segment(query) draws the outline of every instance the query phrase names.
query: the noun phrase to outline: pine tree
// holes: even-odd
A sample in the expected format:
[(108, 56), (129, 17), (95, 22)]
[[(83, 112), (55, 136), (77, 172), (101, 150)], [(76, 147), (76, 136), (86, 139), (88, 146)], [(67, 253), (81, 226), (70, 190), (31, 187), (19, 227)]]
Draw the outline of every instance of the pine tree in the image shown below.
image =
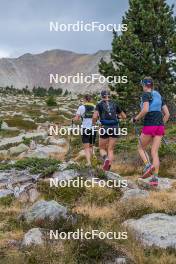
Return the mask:
[(134, 102), (139, 96), (141, 92), (140, 81), (144, 76), (151, 76), (154, 80), (155, 84), (155, 88), (159, 90), (166, 98), (173, 98), (173, 93), (176, 92), (176, 19), (173, 12), (174, 6), (169, 7), (165, 0), (129, 0), (129, 8), (122, 20), (123, 23), (128, 25), (128, 30), (119, 35), (115, 31), (113, 34), (111, 61), (108, 63), (102, 59), (99, 66), (100, 73), (106, 77), (109, 76), (128, 76), (128, 84), (114, 84), (110, 85), (111, 90), (116, 91), (119, 99), (124, 107), (128, 108), (130, 105), (134, 107)]

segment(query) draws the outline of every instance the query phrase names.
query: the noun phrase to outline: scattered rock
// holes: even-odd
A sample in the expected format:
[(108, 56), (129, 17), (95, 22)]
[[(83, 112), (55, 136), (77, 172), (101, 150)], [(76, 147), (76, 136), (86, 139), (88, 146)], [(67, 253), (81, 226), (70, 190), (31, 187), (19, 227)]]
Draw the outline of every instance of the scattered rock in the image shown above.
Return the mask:
[(7, 241), (7, 243), (8, 247), (12, 248), (13, 247), (19, 247), (20, 246), (20, 242), (17, 240), (11, 239)]
[(128, 190), (131, 189), (137, 189), (138, 188), (137, 184), (133, 182), (133, 181), (128, 179), (127, 182), (128, 180), (128, 184), (127, 188)]
[(33, 228), (31, 229), (25, 234), (21, 244), (22, 247), (25, 247), (35, 245), (40, 245), (44, 244), (44, 237), (42, 233), (40, 228)]
[(12, 190), (4, 189), (0, 189), (0, 198), (4, 197), (8, 197), (6, 196), (13, 194), (13, 191)]
[(29, 190), (28, 193), (29, 198), (29, 202), (33, 203), (37, 200), (39, 196), (39, 192), (34, 188), (33, 188)]
[(40, 145), (38, 144), (36, 148), (37, 149), (31, 150), (27, 153), (24, 153), (26, 154), (20, 156), (20, 158), (28, 157), (37, 158), (49, 158), (62, 159), (65, 155), (67, 152), (67, 148), (54, 145), (47, 145), (49, 146)]
[(67, 144), (67, 143), (66, 139), (62, 138), (58, 139), (55, 139), (54, 137), (50, 137), (48, 138), (49, 144), (54, 145), (58, 145), (62, 146)]
[(126, 258), (124, 257), (119, 257), (115, 258), (113, 261), (109, 261), (104, 264), (127, 264)]
[(64, 180), (70, 180), (75, 178), (79, 176), (79, 173), (76, 171), (72, 169), (68, 170), (67, 170), (56, 172), (53, 174), (53, 178), (57, 178), (59, 181)]
[(3, 121), (1, 125), (1, 129), (4, 130), (8, 130), (9, 127), (7, 123)]
[(33, 140), (31, 140), (30, 145), (30, 150), (35, 150), (37, 147), (37, 145), (35, 141)]
[(124, 222), (124, 225), (128, 227), (134, 231), (137, 239), (140, 239), (144, 245), (149, 246), (156, 246), (162, 248), (175, 248), (176, 250), (176, 216), (171, 216), (166, 214), (158, 213), (154, 213), (152, 214), (146, 215), (139, 219), (131, 219)]
[(119, 257), (121, 258), (116, 258), (115, 263), (116, 264), (126, 264), (127, 263), (125, 258), (123, 257)]
[(64, 163), (60, 164), (59, 169), (61, 171), (66, 170), (69, 166), (73, 166), (78, 165), (78, 163), (72, 160), (71, 160), (67, 162), (62, 162)]
[(19, 195), (18, 200), (19, 202), (23, 204), (23, 203), (27, 203), (29, 201), (29, 197), (27, 193), (28, 192), (23, 192)]
[(22, 143), (24, 138), (30, 138), (28, 139), (39, 138), (46, 138), (47, 136), (47, 132), (34, 132), (32, 133), (27, 133), (18, 135), (20, 136), (9, 138), (4, 138), (4, 139), (0, 141), (0, 149), (2, 149), (8, 147), (10, 145), (14, 145)]
[(34, 120), (28, 117), (22, 119), (25, 121), (32, 122), (34, 122)]
[(9, 150), (10, 155), (14, 156), (17, 155), (22, 154), (20, 153), (26, 152), (29, 148), (29, 147), (22, 143), (20, 145), (13, 147), (12, 146)]
[(105, 174), (108, 179), (111, 180), (123, 180), (123, 179), (120, 175), (113, 172), (107, 171)]
[[(20, 192), (21, 192), (30, 184), (35, 180), (33, 179), (37, 179), (41, 176), (39, 175), (33, 175), (27, 170), (25, 170), (19, 171), (15, 169), (11, 169), (11, 170), (4, 171), (0, 171), (0, 188), (2, 188), (6, 187), (9, 189), (15, 189), (13, 188), (17, 185), (20, 185)], [(24, 186), (21, 186), (21, 184), (24, 184)]]
[(24, 213), (24, 218), (25, 218), (27, 222), (31, 222), (35, 221), (35, 222), (44, 220), (48, 220), (53, 221), (57, 219), (66, 218), (67, 218), (67, 211), (66, 207), (63, 206), (53, 200), (51, 201), (47, 201), (41, 200), (37, 202), (31, 207), (30, 207), (28, 211)]
[[(159, 178), (158, 185), (156, 188), (158, 190), (166, 190), (171, 189), (174, 182), (176, 182), (176, 181), (168, 178)], [(138, 185), (142, 187), (150, 189), (150, 186), (148, 182), (148, 179), (142, 180), (144, 179), (138, 179)]]
[(159, 180), (158, 189), (162, 190), (171, 189), (174, 182), (176, 182), (176, 181), (168, 178), (159, 178)]
[(7, 150), (0, 150), (0, 159), (2, 160), (6, 160), (7, 159), (9, 155), (9, 151)]
[(121, 197), (120, 201), (126, 201), (130, 199), (143, 198), (147, 198), (149, 196), (149, 192), (145, 190), (137, 189), (131, 189), (126, 191), (125, 191), (122, 198)]

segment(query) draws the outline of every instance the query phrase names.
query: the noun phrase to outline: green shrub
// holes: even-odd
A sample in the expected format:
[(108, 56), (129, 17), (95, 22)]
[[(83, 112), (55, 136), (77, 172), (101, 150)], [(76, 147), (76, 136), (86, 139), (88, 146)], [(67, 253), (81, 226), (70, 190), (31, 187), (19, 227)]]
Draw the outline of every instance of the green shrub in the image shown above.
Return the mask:
[(41, 158), (43, 159), (37, 158), (26, 158), (22, 160), (18, 160), (13, 166), (17, 169), (22, 170), (27, 168), (30, 169), (30, 172), (35, 174), (40, 173), (42, 173), (44, 177), (45, 176), (49, 175), (57, 170), (59, 166), (60, 162), (60, 161), (48, 158), (48, 159)]
[(24, 137), (21, 139), (23, 139), (22, 143), (29, 146), (31, 141), (31, 139), (29, 138)]
[(47, 106), (57, 106), (57, 104), (53, 96), (49, 96), (47, 100), (46, 101)]
[(104, 262), (98, 262), (101, 261), (104, 259), (112, 259), (112, 256), (115, 255), (115, 251), (112, 246), (107, 243), (103, 240), (97, 239), (93, 239), (91, 240), (83, 240), (67, 242), (67, 245), (69, 242), (70, 248), (70, 249), (74, 257), (75, 260), (76, 258), (77, 263), (91, 264), (102, 263), (106, 263)]
[(30, 169), (29, 170), (30, 172), (34, 174), (42, 173), (43, 176), (48, 176), (56, 171), (59, 167), (60, 161), (53, 159), (49, 159), (51, 158), (46, 159), (42, 158), (43, 159), (37, 158), (24, 158), (26, 159), (19, 160), (14, 164), (4, 164), (0, 165), (0, 170), (6, 170), (14, 168), (18, 170)]
[(22, 129), (32, 130), (37, 128), (37, 125), (33, 122), (27, 120), (23, 120), (22, 117), (16, 116), (13, 117), (13, 118), (5, 120), (5, 121), (9, 126), (16, 127)]
[(9, 207), (12, 203), (14, 200), (14, 196), (13, 195), (9, 195), (5, 197), (1, 197), (0, 200), (0, 205), (4, 206), (5, 207)]
[(40, 182), (37, 184), (37, 188), (39, 192), (43, 194), (45, 199), (47, 200), (51, 200), (53, 199), (62, 204), (70, 206), (74, 205), (77, 200), (85, 193), (85, 189), (84, 187), (80, 188), (72, 187), (50, 187), (49, 183), (44, 182)]

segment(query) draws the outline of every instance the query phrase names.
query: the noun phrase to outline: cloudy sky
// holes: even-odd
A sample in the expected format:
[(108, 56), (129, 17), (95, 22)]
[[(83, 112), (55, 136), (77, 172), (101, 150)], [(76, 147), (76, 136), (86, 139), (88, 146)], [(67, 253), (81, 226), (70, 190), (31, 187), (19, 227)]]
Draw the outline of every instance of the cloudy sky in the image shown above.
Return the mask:
[[(110, 49), (111, 47), (112, 33), (110, 32), (60, 32), (49, 32), (49, 21), (57, 21), (60, 23), (74, 23), (82, 20), (85, 22), (97, 21), (106, 24), (112, 23), (119, 24), (124, 13), (128, 8), (128, 0), (74, 0), (70, 1), (62, 0), (0, 0), (0, 57), (16, 57), (26, 53), (38, 53), (52, 49), (61, 49), (74, 51), (80, 53), (93, 53), (100, 49)], [(168, 4), (173, 4), (176, 0), (167, 0)]]

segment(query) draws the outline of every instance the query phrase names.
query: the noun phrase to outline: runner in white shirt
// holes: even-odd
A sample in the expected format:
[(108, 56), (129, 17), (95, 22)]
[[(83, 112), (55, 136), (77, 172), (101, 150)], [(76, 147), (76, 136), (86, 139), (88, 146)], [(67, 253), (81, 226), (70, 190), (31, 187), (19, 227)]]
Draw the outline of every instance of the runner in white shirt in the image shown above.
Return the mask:
[(84, 104), (80, 106), (79, 107), (77, 111), (76, 115), (73, 120), (76, 121), (80, 121), (78, 120), (82, 119), (82, 129), (83, 127), (82, 141), (84, 146), (85, 154), (88, 166), (91, 166), (91, 159), (93, 152), (93, 144), (95, 144), (96, 134), (96, 133), (92, 131), (92, 119), (95, 108), (95, 106), (92, 102), (91, 103), (92, 99), (90, 95), (86, 95), (84, 98)]

